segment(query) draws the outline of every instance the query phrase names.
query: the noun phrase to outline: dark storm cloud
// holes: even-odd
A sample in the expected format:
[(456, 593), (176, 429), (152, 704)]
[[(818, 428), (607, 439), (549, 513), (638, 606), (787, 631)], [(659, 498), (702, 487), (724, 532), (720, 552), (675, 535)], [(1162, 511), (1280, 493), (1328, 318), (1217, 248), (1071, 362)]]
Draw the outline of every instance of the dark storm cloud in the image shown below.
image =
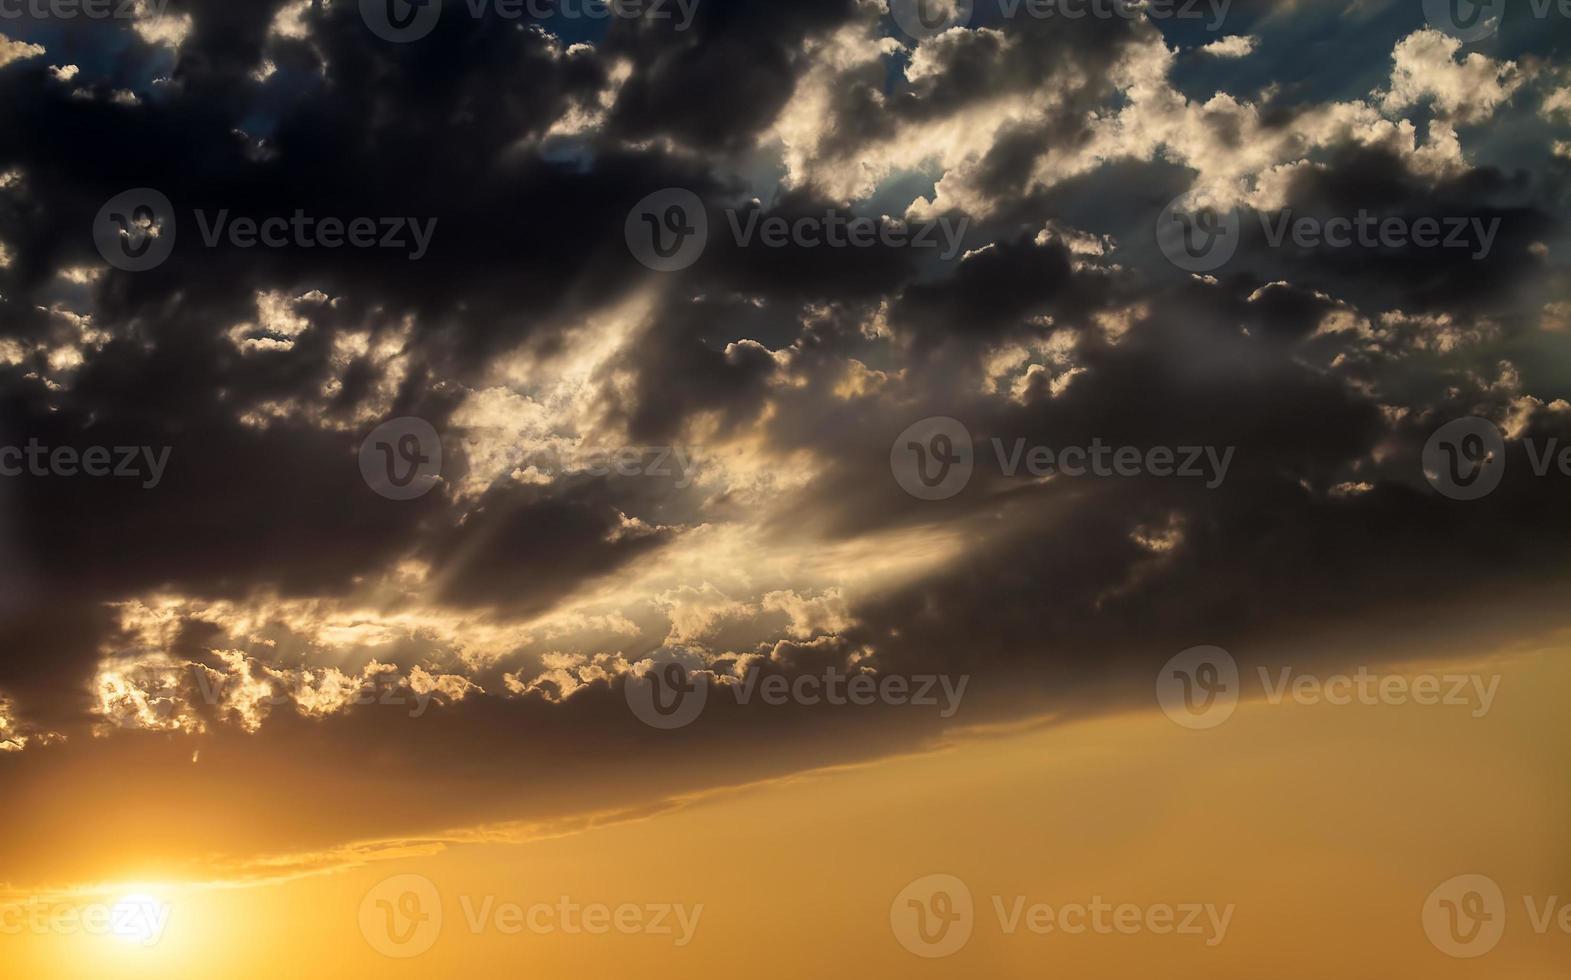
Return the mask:
[[(1230, 265), (1243, 266), (1255, 259), (1262, 275), (1288, 277), (1298, 284), (1323, 287), (1362, 306), (1398, 308), (1412, 312), (1445, 311), (1467, 317), (1508, 311), (1519, 301), (1524, 288), (1542, 278), (1546, 263), (1530, 251), (1530, 246), (1565, 234), (1563, 218), (1545, 209), (1554, 206), (1541, 183), (1524, 171), (1507, 174), (1488, 167), (1431, 187), (1420, 182), (1394, 154), (1375, 150), (1349, 150), (1335, 155), (1323, 170), (1307, 171), (1289, 188), (1285, 212), (1246, 222), (1250, 251)], [(1378, 221), (1397, 219), (1410, 226), (1424, 219), (1440, 222), (1448, 239), (1457, 223), (1463, 221), (1470, 247), (1436, 248), (1368, 246), (1360, 242), (1349, 248), (1300, 248), (1288, 237), (1284, 248), (1272, 246), (1267, 226), (1309, 218), (1320, 222), (1364, 214)]]
[(448, 572), (441, 598), (457, 605), (503, 606), (522, 613), (545, 611), (553, 601), (568, 594), (585, 579), (605, 573), (641, 557), (648, 558), (669, 535), (657, 529), (623, 533), (618, 509), (592, 487), (577, 487), (576, 499), (530, 499), (530, 492), (520, 489), (497, 489), (476, 505), (463, 525), (433, 549), (433, 559)]
[(606, 53), (631, 59), (634, 71), (610, 118), (609, 132), (633, 140), (670, 136), (690, 145), (719, 150), (739, 150), (773, 119), (790, 95), (803, 64), (803, 44), (821, 37), (852, 18), (857, 5), (851, 0), (804, 0), (787, 4), (703, 1), (689, 31), (677, 32), (671, 24), (652, 21), (610, 33)]
[[(0, 759), (0, 778), (38, 794), (55, 764), (98, 774), (134, 764), (177, 799), (247, 802), (286, 785), (337, 815), (323, 824), (292, 816), (266, 840), (238, 841), (213, 821), (212, 848), (301, 846), (520, 816), (557, 816), (907, 747), (934, 733), (934, 719), (718, 707), (700, 726), (653, 747), (622, 701), (622, 680), (593, 676), (560, 704), (509, 695), (508, 676), (532, 681), (549, 643), (465, 662), (451, 637), (410, 636), (373, 652), (385, 662), (464, 672), (484, 688), (410, 723), (370, 709), (310, 720), (285, 706), (254, 736), (213, 715), (207, 736), (88, 735), (98, 658), (137, 646), (105, 605), (171, 592), (193, 601), (345, 597), (411, 556), (430, 563), (439, 611), (514, 624), (664, 561), (689, 536), (745, 517), (744, 493), (578, 474), (540, 487), (507, 478), (465, 494), (484, 462), (472, 443), (450, 437), (444, 485), (416, 502), (385, 501), (363, 484), (355, 451), (381, 416), (419, 415), (452, 436), (468, 392), (503, 384), (522, 349), (549, 375), (580, 321), (644, 298), (650, 312), (575, 394), (602, 433), (632, 445), (677, 443), (695, 431), (751, 445), (761, 470), (786, 476), (751, 547), (954, 539), (953, 557), (849, 601), (849, 625), (817, 638), (751, 639), (718, 653), (768, 655), (765, 670), (794, 675), (861, 657), (889, 672), (941, 668), (1028, 701), (1013, 710), (1085, 708), (1058, 688), (1016, 684), (1029, 671), (1094, 682), (1121, 666), (1148, 668), (1196, 642), (1254, 642), (1306, 623), (1348, 631), (1390, 610), (1480, 603), (1565, 582), (1569, 481), (1532, 478), (1522, 441), (1510, 441), (1507, 482), (1485, 502), (1446, 501), (1425, 482), (1418, 453), (1439, 424), (1470, 413), (1523, 422), (1522, 436), (1569, 438), (1564, 339), (1542, 323), (1568, 297), (1562, 253), (1567, 171), (1546, 149), (1567, 127), (1514, 109), (1461, 135), (1492, 154), (1438, 180), (1404, 157), (1338, 136), (1287, 189), (1294, 213), (1499, 218), (1489, 256), (1268, 247), (1256, 222), (1237, 257), (1206, 283), (1165, 264), (1151, 236), (1158, 212), (1193, 181), (1170, 147), (1112, 160), (1047, 188), (1032, 179), (1046, 153), (1075, 154), (1125, 105), (1111, 69), (1151, 28), (1122, 21), (992, 21), (929, 46), (925, 79), (904, 80), (911, 53), (895, 48), (832, 74), (816, 156), (855, 167), (927, 125), (981, 119), (999, 99), (1045, 108), (968, 151), (975, 202), (960, 258), (940, 262), (911, 250), (741, 246), (727, 210), (800, 220), (840, 209), (879, 218), (935, 188), (931, 160), (888, 176), (876, 205), (835, 200), (813, 166), (787, 186), (770, 128), (837, 32), (865, 23), (871, 38), (891, 32), (850, 0), (701, 4), (691, 30), (618, 21), (592, 50), (482, 17), (448, 16), (417, 44), (382, 43), (346, 2), (306, 12), (307, 38), (269, 34), (282, 3), (173, 2), (194, 26), (176, 52), (114, 24), (44, 39), (50, 54), (0, 68), (0, 173), (21, 174), (0, 196), (0, 353), (0, 444), (170, 446), (169, 469), (156, 489), (69, 477), (0, 481), (0, 688), (30, 720), (72, 740)], [(936, 414), (959, 418), (988, 457), (992, 439), (1041, 445), (1205, 446), (1234, 453), (1219, 487), (1154, 477), (1035, 481), (983, 469), (957, 498), (916, 501), (891, 478), (890, 446), (907, 425)], [(1234, 76), (1240, 99), (1285, 83), (1261, 108), (1265, 136), (1294, 131), (1312, 102), (1365, 96), (1388, 77), (1391, 45), (1421, 25), (1382, 6), (1373, 16), (1241, 3), (1237, 29), (1331, 66), (1314, 86), (1251, 60), (1233, 76), (1184, 54), (1176, 81), (1197, 101)], [(412, 217), (437, 221), (429, 252), (204, 246), (194, 210), (235, 216)], [(180, 239), (163, 267), (66, 284), (62, 270), (100, 266), (89, 229), (106, 199), (137, 185), (163, 189), (177, 208)], [(699, 193), (709, 214), (710, 246), (692, 269), (661, 277), (636, 264), (622, 237), (632, 203), (667, 186)], [(197, 664), (254, 638), (189, 615), (165, 653)], [(641, 596), (635, 629), (594, 652), (636, 659), (663, 642)], [(1207, 145), (1233, 158), (1255, 149), (1238, 115), (1210, 112)], [(603, 123), (546, 140), (565, 115), (605, 109)], [(441, 775), (447, 790), (406, 802), (408, 781)], [(286, 324), (264, 322), (258, 296), (284, 305)], [(68, 84), (47, 70), (69, 59), (82, 73)], [(320, 654), (293, 636), (273, 654)], [(190, 771), (190, 748), (224, 764)], [(731, 765), (698, 773), (721, 744)], [(597, 796), (591, 774), (627, 792)], [(71, 799), (101, 804), (86, 779)], [(784, 613), (754, 610), (778, 634)]]

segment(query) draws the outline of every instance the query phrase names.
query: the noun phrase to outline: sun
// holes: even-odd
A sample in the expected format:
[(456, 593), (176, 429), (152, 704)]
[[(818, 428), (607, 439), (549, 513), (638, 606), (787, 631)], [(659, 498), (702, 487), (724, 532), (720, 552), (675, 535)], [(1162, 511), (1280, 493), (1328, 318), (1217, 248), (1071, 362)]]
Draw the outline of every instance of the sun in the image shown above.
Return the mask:
[(169, 916), (169, 906), (144, 892), (123, 896), (112, 906), (111, 927), (114, 936), (126, 943), (148, 947), (156, 945), (161, 939)]

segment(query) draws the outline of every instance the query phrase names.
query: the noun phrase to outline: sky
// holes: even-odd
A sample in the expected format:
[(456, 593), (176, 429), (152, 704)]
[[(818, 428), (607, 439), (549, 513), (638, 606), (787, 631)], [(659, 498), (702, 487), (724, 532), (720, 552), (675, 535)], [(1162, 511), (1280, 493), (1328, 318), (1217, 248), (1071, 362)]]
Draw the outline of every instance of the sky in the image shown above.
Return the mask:
[(1564, 591), (1571, 582), (1571, 10), (1525, 1), (705, 0), (604, 4), (574, 0), (12, 0), (0, 3), (0, 908), (0, 977), (648, 975), (1089, 976), (1370, 976), (1551, 978), (1571, 964)]

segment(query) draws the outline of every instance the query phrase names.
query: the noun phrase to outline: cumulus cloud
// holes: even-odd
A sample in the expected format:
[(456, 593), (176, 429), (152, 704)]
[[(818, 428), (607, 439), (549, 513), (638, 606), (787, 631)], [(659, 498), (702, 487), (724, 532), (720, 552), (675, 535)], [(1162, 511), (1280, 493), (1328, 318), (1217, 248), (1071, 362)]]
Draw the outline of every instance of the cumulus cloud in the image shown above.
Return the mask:
[(1434, 30), (1423, 30), (1410, 35), (1396, 45), (1390, 88), (1382, 100), (1385, 109), (1398, 111), (1426, 102), (1445, 115), (1465, 124), (1488, 118), (1521, 87), (1525, 80), (1524, 72), (1512, 61), (1498, 62), (1479, 52), (1473, 52), (1459, 58), (1462, 41)]
[(0, 69), (14, 62), (43, 55), (46, 51), (41, 45), (15, 40), (0, 34)]
[(1254, 51), (1260, 42), (1258, 37), (1247, 35), (1232, 35), (1209, 43), (1199, 48), (1202, 53), (1213, 57), (1227, 59), (1246, 57)]

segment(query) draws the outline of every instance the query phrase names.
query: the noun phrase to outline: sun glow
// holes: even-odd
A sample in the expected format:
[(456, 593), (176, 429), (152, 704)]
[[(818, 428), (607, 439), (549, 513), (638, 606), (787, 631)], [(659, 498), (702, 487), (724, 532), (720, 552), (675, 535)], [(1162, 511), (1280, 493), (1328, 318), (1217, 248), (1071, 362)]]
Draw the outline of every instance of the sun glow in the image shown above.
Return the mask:
[(111, 931), (116, 938), (129, 944), (141, 946), (154, 946), (160, 941), (169, 917), (169, 906), (150, 895), (143, 893), (133, 893), (120, 898), (113, 906), (111, 912)]

